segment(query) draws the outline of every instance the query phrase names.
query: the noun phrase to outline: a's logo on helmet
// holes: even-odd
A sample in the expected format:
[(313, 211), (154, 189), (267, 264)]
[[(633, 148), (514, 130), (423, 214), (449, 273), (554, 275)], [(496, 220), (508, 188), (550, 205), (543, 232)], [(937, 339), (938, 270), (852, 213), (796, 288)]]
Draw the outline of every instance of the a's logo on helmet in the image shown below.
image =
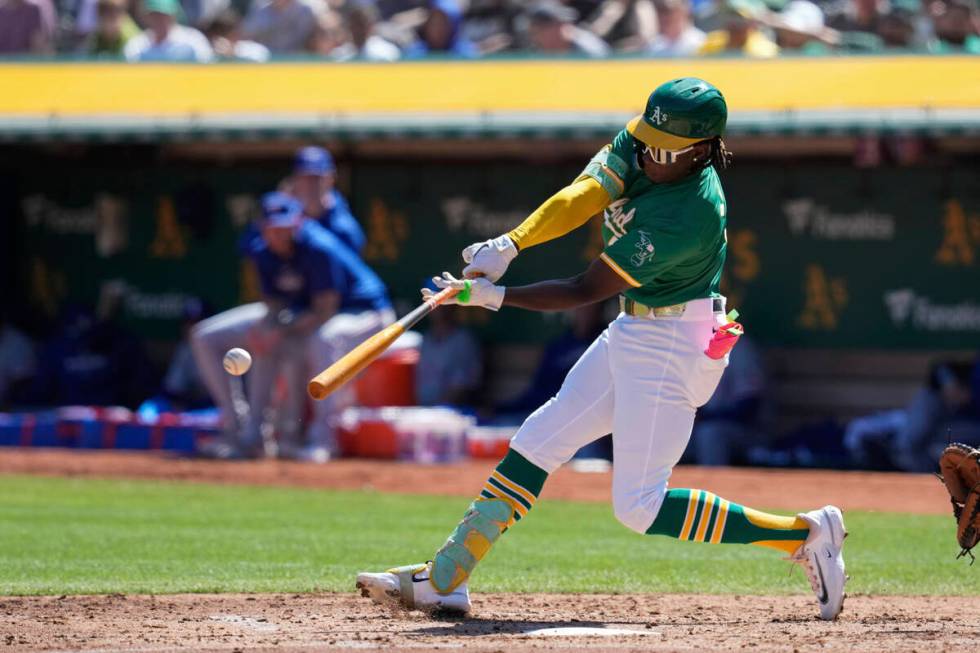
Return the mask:
[(658, 125), (662, 124), (668, 120), (668, 115), (666, 112), (662, 112), (660, 107), (655, 105), (653, 112), (649, 116), (650, 121), (654, 122)]

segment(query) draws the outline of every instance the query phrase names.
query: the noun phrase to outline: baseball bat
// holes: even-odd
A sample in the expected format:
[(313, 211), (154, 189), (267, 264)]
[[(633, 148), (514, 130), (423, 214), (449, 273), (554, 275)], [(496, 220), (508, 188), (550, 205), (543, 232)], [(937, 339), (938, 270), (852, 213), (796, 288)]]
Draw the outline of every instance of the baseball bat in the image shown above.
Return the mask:
[(399, 337), (446, 300), (456, 295), (458, 291), (451, 288), (446, 288), (431, 297), (409, 313), (364, 341), (341, 358), (311, 379), (308, 385), (308, 393), (313, 399), (322, 400), (349, 381), (384, 352)]

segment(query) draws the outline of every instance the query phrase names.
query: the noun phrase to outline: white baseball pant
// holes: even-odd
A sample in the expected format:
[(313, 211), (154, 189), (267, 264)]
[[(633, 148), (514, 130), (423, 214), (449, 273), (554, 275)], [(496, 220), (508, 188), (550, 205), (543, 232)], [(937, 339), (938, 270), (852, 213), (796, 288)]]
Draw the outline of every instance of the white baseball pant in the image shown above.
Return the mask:
[(618, 520), (632, 530), (642, 533), (648, 529), (658, 514), (673, 466), (677, 464), (689, 441), (696, 409), (708, 401), (719, 383), (729, 357), (715, 361), (703, 354), (715, 327), (726, 324), (724, 309), (714, 313), (712, 299), (689, 301), (682, 316), (643, 318), (620, 314), (593, 343), (568, 374), (557, 395), (529, 416), (511, 441), (511, 447), (534, 464), (551, 473), (570, 459), (579, 448), (610, 432), (613, 436), (613, 508)]

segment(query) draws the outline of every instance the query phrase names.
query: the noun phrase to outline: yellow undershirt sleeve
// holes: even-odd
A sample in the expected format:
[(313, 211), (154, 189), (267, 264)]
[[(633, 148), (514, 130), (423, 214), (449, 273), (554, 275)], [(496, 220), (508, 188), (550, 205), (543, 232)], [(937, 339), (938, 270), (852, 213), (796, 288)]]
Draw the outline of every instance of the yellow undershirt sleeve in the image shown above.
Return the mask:
[(611, 201), (609, 194), (594, 178), (583, 176), (559, 191), (546, 201), (517, 227), (507, 234), (520, 250), (540, 244), (567, 234), (585, 223), (593, 216), (604, 210)]

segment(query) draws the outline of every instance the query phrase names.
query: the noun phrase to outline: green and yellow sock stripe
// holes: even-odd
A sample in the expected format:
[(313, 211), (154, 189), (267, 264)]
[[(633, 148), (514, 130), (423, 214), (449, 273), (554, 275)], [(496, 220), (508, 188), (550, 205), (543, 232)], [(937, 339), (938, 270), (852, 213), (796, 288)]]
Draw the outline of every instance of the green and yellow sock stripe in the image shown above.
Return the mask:
[(730, 508), (730, 501), (721, 498), (719, 505), (715, 523), (710, 540), (709, 541), (714, 544), (721, 543), (724, 532), (727, 519)]
[(704, 490), (670, 489), (667, 494), (657, 517), (646, 533), (675, 537), (682, 540), (699, 542), (752, 544), (778, 549), (792, 553), (808, 536), (808, 525), (802, 518), (776, 515), (759, 511), (730, 502)]
[(722, 541), (730, 503), (710, 492), (699, 490), (690, 490), (683, 525), (677, 535), (678, 539), (700, 542), (707, 542), (718, 543)]
[(521, 485), (506, 477), (498, 471), (494, 471), (485, 484), (480, 496), (487, 498), (500, 498), (513, 505), (515, 521), (525, 517), (533, 505), (536, 499), (535, 495)]

